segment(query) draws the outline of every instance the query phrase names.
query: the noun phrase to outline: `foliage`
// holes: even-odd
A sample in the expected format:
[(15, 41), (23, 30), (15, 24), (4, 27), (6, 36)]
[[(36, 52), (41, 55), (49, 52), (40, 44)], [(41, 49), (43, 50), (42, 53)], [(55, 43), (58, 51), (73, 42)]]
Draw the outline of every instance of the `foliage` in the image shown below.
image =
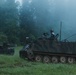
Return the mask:
[(0, 7), (1, 8), (0, 11), (0, 32), (2, 32), (7, 36), (8, 42), (13, 43), (19, 43), (19, 31), (18, 33), (19, 27), (19, 23), (18, 25), (19, 19), (19, 15), (18, 8), (16, 7), (18, 7), (16, 3), (15, 4), (15, 0), (7, 0), (3, 2), (3, 3)]
[(34, 15), (34, 11), (30, 4), (29, 5), (29, 0), (27, 2), (24, 0), (22, 1), (24, 1), (21, 9), (20, 16), (20, 21), (21, 35), (21, 39), (20, 37), (21, 41), (21, 42), (25, 42), (24, 41), (27, 36), (31, 37), (32, 34), (35, 38), (37, 34), (36, 33), (36, 28), (34, 18), (33, 20)]
[(7, 1), (3, 0), (4, 1), (1, 0), (0, 3), (1, 1), (0, 6), (0, 32), (4, 33), (7, 37), (9, 43), (20, 44), (25, 44), (26, 40), (25, 41), (26, 36), (32, 37), (34, 39), (35, 38), (37, 34), (36, 33), (36, 28), (34, 19), (33, 19), (35, 11), (32, 10), (34, 10), (33, 7), (32, 8), (30, 4), (27, 3), (29, 2), (24, 2), (21, 8), (19, 6), (18, 2), (15, 2), (15, 0), (5, 0)]
[(3, 42), (7, 42), (8, 40), (7, 41), (7, 36), (5, 34), (1, 33), (0, 34), (0, 42), (2, 43)]
[[(47, 27), (48, 29), (52, 28), (47, 25), (47, 24), (50, 20), (49, 12), (47, 12), (50, 8), (49, 9), (47, 8), (51, 6), (49, 4), (48, 6), (48, 1), (44, 1), (44, 5), (43, 3), (43, 0), (41, 1), (38, 0), (32, 0), (34, 1), (30, 0), (22, 0), (23, 2), (22, 7), (21, 5), (20, 7), (18, 2), (15, 2), (15, 0), (1, 0), (0, 3), (0, 32), (5, 33), (3, 34), (7, 36), (7, 39), (9, 43), (20, 44), (25, 44), (26, 41), (26, 37), (31, 37), (33, 40), (42, 35), (43, 32), (48, 32)], [(42, 7), (38, 7), (41, 5), (40, 4), (43, 6)], [(38, 1), (40, 2), (40, 3), (39, 5), (38, 2)]]

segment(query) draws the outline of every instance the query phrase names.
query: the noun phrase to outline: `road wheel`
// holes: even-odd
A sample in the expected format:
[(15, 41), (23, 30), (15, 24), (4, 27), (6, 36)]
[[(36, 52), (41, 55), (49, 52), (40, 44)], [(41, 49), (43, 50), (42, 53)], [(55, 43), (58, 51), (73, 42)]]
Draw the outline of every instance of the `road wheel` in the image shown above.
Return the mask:
[(60, 62), (62, 63), (66, 63), (67, 59), (66, 57), (60, 57)]
[(52, 60), (53, 63), (58, 63), (58, 57), (54, 57), (53, 55)]
[(69, 57), (68, 58), (68, 63), (72, 64), (73, 63), (75, 62), (75, 58)]
[(35, 61), (40, 62), (42, 61), (42, 56), (41, 55), (37, 55), (36, 57), (35, 55)]
[(45, 63), (50, 63), (50, 57), (48, 56), (44, 56), (43, 61)]

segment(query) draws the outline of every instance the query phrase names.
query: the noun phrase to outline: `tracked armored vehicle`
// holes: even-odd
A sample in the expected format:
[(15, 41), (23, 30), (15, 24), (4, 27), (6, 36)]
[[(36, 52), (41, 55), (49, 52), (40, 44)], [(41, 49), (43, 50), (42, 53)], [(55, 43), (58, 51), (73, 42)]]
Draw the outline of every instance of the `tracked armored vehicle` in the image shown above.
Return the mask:
[(14, 55), (14, 51), (15, 53), (14, 48), (14, 47), (9, 44), (3, 43), (4, 44), (0, 44), (0, 54), (5, 54), (10, 55)]
[(64, 63), (74, 63), (76, 60), (76, 42), (61, 41), (58, 41), (57, 37), (55, 36), (52, 40), (51, 36), (50, 38), (39, 38), (33, 42), (31, 44), (31, 42), (25, 45), (22, 50), (20, 50), (19, 54), (21, 58), (25, 58), (24, 59), (26, 58), (30, 60), (34, 60), (38, 62), (42, 62), (40, 61), (47, 63), (51, 62), (54, 63), (59, 63), (57, 62)]

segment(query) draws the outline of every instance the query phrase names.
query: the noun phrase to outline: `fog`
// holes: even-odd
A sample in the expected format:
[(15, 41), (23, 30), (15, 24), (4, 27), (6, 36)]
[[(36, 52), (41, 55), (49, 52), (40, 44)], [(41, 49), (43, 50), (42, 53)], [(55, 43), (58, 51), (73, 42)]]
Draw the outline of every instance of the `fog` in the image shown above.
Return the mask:
[[(76, 3), (75, 5), (76, 1), (76, 0), (29, 0), (29, 3), (31, 6), (32, 7), (35, 9), (34, 12), (35, 25), (38, 26), (39, 26), (40, 29), (44, 29), (45, 32), (49, 32), (49, 31), (51, 28), (54, 29), (55, 33), (59, 33), (60, 29), (60, 22), (62, 22), (62, 39), (64, 39), (76, 33), (76, 29), (75, 31), (76, 25)], [(76, 40), (75, 37), (76, 36), (71, 37), (75, 40)], [(26, 4), (27, 2), (27, 0), (26, 0)]]
[(69, 41), (76, 41), (76, 0), (0, 0), (0, 41), (4, 40), (9, 42), (21, 44), (25, 44), (25, 41), (24, 41), (27, 36), (31, 37), (35, 39), (42, 36), (43, 33), (46, 32), (50, 35), (50, 30), (53, 29), (56, 35), (58, 33), (60, 37), (60, 23), (62, 23), (61, 32), (61, 40), (67, 39)]

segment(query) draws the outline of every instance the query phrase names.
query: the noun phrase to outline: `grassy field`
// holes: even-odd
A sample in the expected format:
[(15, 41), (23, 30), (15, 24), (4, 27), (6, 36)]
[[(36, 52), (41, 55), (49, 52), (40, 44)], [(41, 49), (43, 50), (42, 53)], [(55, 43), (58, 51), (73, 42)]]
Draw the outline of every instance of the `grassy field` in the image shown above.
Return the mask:
[(7, 55), (0, 55), (0, 75), (76, 75), (76, 64), (51, 64), (53, 63), (47, 64), (34, 62), (30, 62), (26, 60), (20, 58), (19, 55), (19, 50), (23, 47), (18, 47), (16, 48), (15, 49), (15, 54), (13, 56)]

